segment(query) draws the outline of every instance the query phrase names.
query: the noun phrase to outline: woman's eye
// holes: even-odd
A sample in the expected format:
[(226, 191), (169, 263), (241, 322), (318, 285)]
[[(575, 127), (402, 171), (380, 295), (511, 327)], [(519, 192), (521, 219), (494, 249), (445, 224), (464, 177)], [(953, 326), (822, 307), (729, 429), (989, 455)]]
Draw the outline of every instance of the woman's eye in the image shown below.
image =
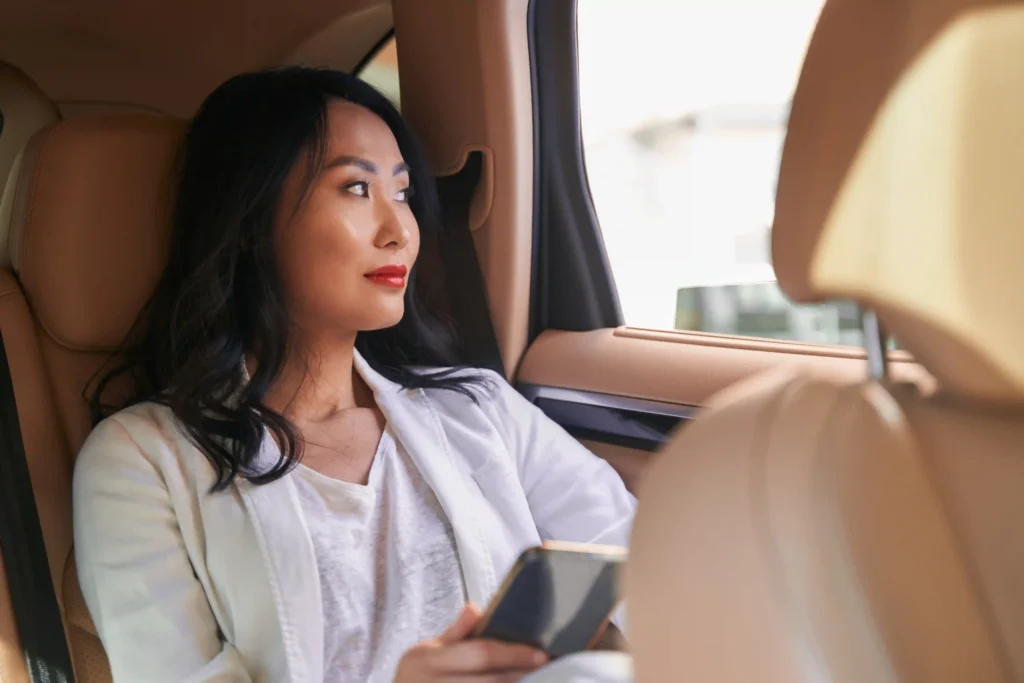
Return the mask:
[(369, 194), (369, 184), (364, 181), (351, 183), (343, 187), (343, 190), (360, 197), (367, 197)]
[(396, 193), (394, 199), (400, 202), (407, 203), (409, 200), (413, 193), (413, 188), (409, 187), (403, 189)]

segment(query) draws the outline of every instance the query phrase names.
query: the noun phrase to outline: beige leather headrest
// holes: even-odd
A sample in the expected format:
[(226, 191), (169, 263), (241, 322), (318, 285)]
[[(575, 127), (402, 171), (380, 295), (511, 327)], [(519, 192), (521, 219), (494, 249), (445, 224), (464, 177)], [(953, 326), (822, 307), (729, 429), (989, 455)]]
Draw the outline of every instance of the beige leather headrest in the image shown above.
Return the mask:
[(773, 264), (780, 285), (789, 297), (799, 302), (819, 301), (826, 297), (809, 283), (811, 260), (828, 212), (871, 123), (900, 74), (950, 22), (973, 9), (1003, 5), (1019, 5), (1008, 0), (827, 0), (809, 46), (792, 104), (779, 176), (772, 240)]
[(21, 71), (9, 64), (0, 61), (0, 194), (0, 267), (8, 267), (10, 263), (8, 244), (16, 181), (20, 164), (19, 156), (31, 137), (42, 128), (59, 120), (59, 114), (55, 105), (37, 85)]
[(169, 221), (174, 162), (185, 128), (184, 122), (151, 116), (73, 119), (53, 125), (36, 135), (25, 150), (15, 201), (11, 239), (12, 260), (28, 298), (41, 324), (56, 341), (70, 348), (85, 350), (111, 350), (119, 345), (154, 288), (167, 259), (170, 240)]
[(949, 391), (988, 401), (1024, 401), (1024, 308), (1018, 300), (1024, 274), (1024, 3), (966, 12), (941, 33), (905, 73), (870, 128), (833, 205), (811, 262), (810, 287), (826, 295), (856, 299), (876, 309), (884, 324)]

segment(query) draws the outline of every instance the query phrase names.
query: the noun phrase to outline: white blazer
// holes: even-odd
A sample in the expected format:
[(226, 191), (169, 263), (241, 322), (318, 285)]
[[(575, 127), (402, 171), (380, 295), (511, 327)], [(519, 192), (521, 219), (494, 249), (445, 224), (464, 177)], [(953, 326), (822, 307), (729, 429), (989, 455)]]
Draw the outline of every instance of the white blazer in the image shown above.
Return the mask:
[[(184, 436), (167, 407), (142, 403), (101, 422), (87, 440), (76, 462), (73, 491), (75, 555), (83, 594), (110, 661), (114, 683), (211, 682), (321, 683), (323, 676), (323, 625), (320, 586), (312, 546), (291, 475), (261, 487), (240, 481), (221, 493), (209, 494), (215, 473), (203, 454)], [(451, 390), (405, 390), (378, 375), (357, 355), (355, 367), (372, 390), (393, 431), (433, 489), (452, 524), (469, 600), (485, 606), (520, 552), (544, 539), (627, 545), (636, 503), (610, 465), (593, 455), (495, 374), (497, 391), (478, 405)], [(277, 459), (276, 442), (267, 437), (260, 458)]]

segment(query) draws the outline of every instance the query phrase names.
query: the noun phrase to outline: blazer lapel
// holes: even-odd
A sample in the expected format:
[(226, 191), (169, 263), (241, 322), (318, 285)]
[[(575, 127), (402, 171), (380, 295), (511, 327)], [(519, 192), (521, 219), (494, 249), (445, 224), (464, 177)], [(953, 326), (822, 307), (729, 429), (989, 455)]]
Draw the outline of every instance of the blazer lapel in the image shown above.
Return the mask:
[[(314, 551), (307, 531), (294, 484), (288, 476), (272, 483), (256, 486), (243, 480), (235, 483), (252, 522), (270, 581), (270, 597), (274, 603), (281, 626), (290, 682), (321, 681), (323, 665), (323, 638), (322, 599)], [(258, 459), (259, 466), (264, 469), (275, 462), (279, 455), (276, 443), (268, 431), (265, 435)]]
[(498, 587), (495, 572), (474, 503), (466, 487), (465, 479), (456, 466), (453, 454), (441, 424), (428, 398), (422, 390), (407, 390), (379, 375), (357, 352), (354, 364), (360, 375), (373, 391), (378, 405), (388, 421), (393, 432), (436, 495), (453, 528), (469, 601), (482, 606)]

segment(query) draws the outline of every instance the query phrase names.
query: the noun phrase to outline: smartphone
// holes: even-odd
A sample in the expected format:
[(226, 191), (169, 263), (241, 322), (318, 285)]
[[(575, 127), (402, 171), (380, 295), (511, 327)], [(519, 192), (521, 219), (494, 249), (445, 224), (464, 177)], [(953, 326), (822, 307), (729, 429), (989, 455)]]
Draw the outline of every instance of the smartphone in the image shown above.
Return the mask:
[(547, 542), (543, 545), (525, 550), (506, 577), (474, 632), (473, 636), (525, 644), (543, 650), (552, 659), (589, 649), (602, 634), (618, 602), (617, 589), (621, 569), (627, 557), (625, 548), (593, 545)]

